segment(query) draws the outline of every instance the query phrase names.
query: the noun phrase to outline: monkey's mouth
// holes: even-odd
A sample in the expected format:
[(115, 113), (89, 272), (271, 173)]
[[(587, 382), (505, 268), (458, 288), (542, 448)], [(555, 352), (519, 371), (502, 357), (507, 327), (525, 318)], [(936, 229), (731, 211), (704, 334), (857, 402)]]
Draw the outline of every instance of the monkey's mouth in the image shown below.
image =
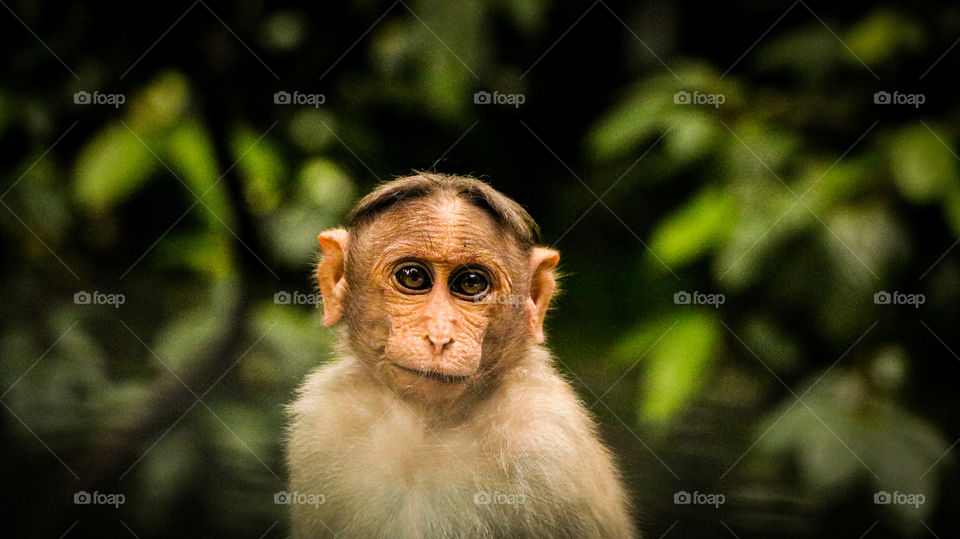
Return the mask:
[(396, 368), (404, 372), (418, 376), (427, 379), (444, 383), (461, 383), (466, 381), (470, 377), (467, 375), (460, 375), (448, 374), (432, 370), (422, 370), (409, 368), (396, 364), (391, 364)]

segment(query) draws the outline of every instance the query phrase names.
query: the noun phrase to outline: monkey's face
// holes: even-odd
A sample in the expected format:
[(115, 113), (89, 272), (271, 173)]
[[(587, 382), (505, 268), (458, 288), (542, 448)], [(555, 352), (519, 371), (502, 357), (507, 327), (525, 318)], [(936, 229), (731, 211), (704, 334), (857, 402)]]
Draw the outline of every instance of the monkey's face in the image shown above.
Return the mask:
[(527, 294), (527, 256), (512, 239), (499, 236), (495, 221), (484, 211), (459, 198), (410, 203), (390, 210), (351, 240), (347, 277), (349, 291), (345, 304), (351, 348), (374, 366), (380, 376), (400, 392), (427, 400), (454, 398), (480, 378), (484, 370), (498, 363), (511, 347), (528, 340), (523, 300), (511, 300)]

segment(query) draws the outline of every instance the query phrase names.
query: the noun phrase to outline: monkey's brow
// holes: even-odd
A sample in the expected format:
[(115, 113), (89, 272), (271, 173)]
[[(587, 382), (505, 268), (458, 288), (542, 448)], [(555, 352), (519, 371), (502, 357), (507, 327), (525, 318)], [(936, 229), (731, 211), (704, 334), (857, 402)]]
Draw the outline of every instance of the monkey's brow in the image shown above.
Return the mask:
[(499, 266), (503, 264), (502, 257), (498, 252), (484, 247), (474, 246), (447, 248), (440, 248), (423, 244), (417, 241), (390, 245), (382, 250), (381, 257), (391, 259), (401, 260), (405, 258), (413, 258), (436, 263), (449, 263), (463, 265), (494, 265)]

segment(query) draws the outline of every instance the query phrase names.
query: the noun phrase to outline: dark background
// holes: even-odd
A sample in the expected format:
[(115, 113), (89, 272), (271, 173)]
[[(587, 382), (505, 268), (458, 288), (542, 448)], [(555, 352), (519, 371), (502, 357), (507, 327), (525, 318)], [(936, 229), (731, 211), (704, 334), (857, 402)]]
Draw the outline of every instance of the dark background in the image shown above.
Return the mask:
[[(284, 407), (309, 369), (328, 359), (333, 336), (309, 303), (317, 232), (338, 224), (355, 199), (377, 183), (418, 169), (480, 176), (527, 207), (543, 228), (542, 243), (560, 249), (565, 280), (547, 325), (559, 366), (598, 419), (624, 470), (642, 529), (651, 537), (951, 537), (960, 533), (957, 478), (960, 264), (960, 184), (956, 72), (960, 63), (960, 6), (950, 2), (573, 2), (554, 5), (526, 0), (317, 3), (31, 2), (5, 0), (0, 11), (0, 246), (4, 254), (0, 336), (0, 502), (8, 510), (4, 536), (279, 537), (288, 534), (287, 506), (273, 502), (284, 486)], [(477, 91), (523, 94), (523, 105), (474, 103)], [(321, 106), (274, 103), (277, 91), (325, 96)], [(73, 503), (81, 492), (124, 496), (122, 506)], [(124, 96), (122, 106), (76, 102), (79, 91)], [(674, 301), (683, 292), (724, 301), (719, 306)], [(722, 504), (675, 503), (684, 492)], [(920, 104), (876, 102), (877, 92)], [(680, 91), (704, 100), (724, 103), (684, 103)]]

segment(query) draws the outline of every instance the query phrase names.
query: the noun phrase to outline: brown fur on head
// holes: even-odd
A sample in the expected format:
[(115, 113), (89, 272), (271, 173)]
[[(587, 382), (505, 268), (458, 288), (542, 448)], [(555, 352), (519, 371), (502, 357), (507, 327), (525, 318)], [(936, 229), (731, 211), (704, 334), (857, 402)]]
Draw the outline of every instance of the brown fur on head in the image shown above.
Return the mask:
[[(324, 302), (324, 325), (332, 325), (342, 318), (346, 321), (346, 344), (352, 353), (375, 369), (379, 376), (397, 390), (430, 401), (457, 397), (543, 339), (543, 319), (555, 287), (554, 269), (559, 255), (553, 250), (533, 246), (537, 225), (523, 208), (479, 179), (422, 173), (385, 183), (361, 200), (350, 215), (347, 228), (323, 232), (318, 239), (324, 254), (318, 267), (318, 279)], [(489, 286), (477, 295), (464, 294), (460, 278), (474, 285), (485, 279)], [(406, 288), (403, 282), (421, 284), (423, 289)]]

